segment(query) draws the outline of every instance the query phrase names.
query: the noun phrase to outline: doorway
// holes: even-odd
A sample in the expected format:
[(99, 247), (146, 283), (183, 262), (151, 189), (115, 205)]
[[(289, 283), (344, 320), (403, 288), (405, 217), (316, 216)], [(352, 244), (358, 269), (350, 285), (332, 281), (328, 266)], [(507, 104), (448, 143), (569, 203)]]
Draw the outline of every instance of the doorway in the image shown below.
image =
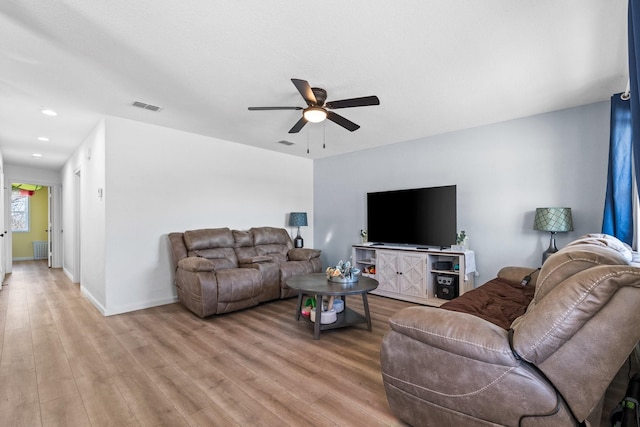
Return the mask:
[[(47, 262), (50, 268), (61, 268), (62, 251), (61, 242), (62, 235), (61, 222), (61, 197), (62, 189), (60, 185), (28, 179), (17, 179), (5, 176), (5, 227), (8, 232), (5, 236), (5, 272), (9, 275), (12, 271), (14, 258), (34, 257), (33, 242), (47, 242)], [(25, 249), (31, 246), (31, 250), (23, 249), (27, 252), (13, 254), (13, 241), (19, 233), (12, 231), (12, 196), (14, 183), (19, 184), (28, 183), (32, 185), (41, 187), (42, 197), (46, 199), (47, 210), (44, 214), (45, 219), (33, 224), (29, 224), (30, 229), (40, 233), (39, 237), (28, 239), (26, 243), (22, 243)]]
[(26, 183), (13, 183), (11, 186), (10, 220), (12, 237), (11, 244), (12, 261), (45, 260), (51, 268), (51, 245), (50, 232), (51, 228), (50, 213), (50, 187)]

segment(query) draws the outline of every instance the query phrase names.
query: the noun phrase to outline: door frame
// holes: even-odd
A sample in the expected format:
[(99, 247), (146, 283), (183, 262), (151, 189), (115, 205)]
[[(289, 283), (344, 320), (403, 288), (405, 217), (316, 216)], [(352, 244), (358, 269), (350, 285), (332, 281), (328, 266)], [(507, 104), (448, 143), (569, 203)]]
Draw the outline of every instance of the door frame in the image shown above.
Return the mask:
[[(4, 199), (5, 204), (4, 217), (8, 219), (11, 214), (11, 192), (10, 185), (15, 182), (20, 182), (48, 187), (51, 195), (48, 203), (51, 216), (51, 229), (48, 238), (51, 239), (51, 268), (61, 268), (62, 252), (61, 203), (62, 185), (58, 183), (52, 183), (35, 179), (10, 177), (5, 176)], [(11, 273), (13, 265), (12, 240), (12, 232), (7, 225), (7, 232), (4, 237), (5, 269), (5, 274)]]

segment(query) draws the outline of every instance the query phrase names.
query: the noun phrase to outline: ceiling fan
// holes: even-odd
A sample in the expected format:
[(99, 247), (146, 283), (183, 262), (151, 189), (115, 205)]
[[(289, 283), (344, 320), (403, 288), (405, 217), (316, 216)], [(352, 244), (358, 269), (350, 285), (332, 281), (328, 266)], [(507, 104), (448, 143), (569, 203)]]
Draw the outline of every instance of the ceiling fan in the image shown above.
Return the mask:
[(272, 110), (303, 110), (302, 116), (298, 122), (290, 129), (288, 133), (298, 133), (305, 125), (308, 122), (318, 123), (326, 119), (330, 120), (339, 125), (352, 132), (361, 127), (340, 115), (330, 110), (337, 109), (375, 105), (379, 105), (380, 102), (377, 96), (370, 96), (326, 102), (327, 94), (326, 90), (315, 87), (311, 87), (307, 81), (299, 79), (291, 79), (307, 104), (307, 108), (299, 107), (248, 107), (249, 111)]

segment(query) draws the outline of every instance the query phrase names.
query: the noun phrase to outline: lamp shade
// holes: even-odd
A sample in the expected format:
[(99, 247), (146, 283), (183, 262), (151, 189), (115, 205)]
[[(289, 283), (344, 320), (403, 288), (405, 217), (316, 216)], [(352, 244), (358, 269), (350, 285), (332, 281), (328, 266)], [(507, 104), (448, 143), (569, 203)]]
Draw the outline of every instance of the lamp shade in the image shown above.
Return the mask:
[(305, 212), (291, 212), (289, 218), (289, 226), (307, 226), (307, 213)]
[(552, 232), (564, 232), (573, 231), (573, 225), (572, 221), (571, 208), (565, 208), (552, 207), (548, 208), (537, 208), (536, 211), (534, 223), (534, 230)]

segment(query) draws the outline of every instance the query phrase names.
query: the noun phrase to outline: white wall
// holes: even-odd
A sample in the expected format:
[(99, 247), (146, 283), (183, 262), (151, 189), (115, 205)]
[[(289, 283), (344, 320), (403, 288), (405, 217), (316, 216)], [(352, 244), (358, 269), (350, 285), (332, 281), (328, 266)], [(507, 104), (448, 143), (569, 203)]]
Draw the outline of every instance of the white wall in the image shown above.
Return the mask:
[(105, 122), (103, 119), (86, 138), (62, 168), (60, 174), (63, 185), (62, 193), (63, 237), (64, 253), (63, 268), (68, 276), (75, 282), (80, 282), (82, 292), (104, 313), (107, 307), (105, 271), (106, 261), (105, 226), (105, 202), (97, 197), (97, 189), (105, 187), (105, 145)]
[(366, 227), (366, 192), (457, 184), (458, 212), (458, 230), (466, 230), (471, 247), (476, 253), (479, 275), (476, 279), (476, 287), (494, 277), (500, 268), (507, 265), (540, 266), (542, 253), (549, 244), (549, 234), (532, 230), (535, 207), (565, 206), (572, 207), (575, 231), (557, 236), (558, 248), (585, 233), (600, 232), (606, 184), (609, 128), (609, 101), (501, 123), (318, 160), (314, 164), (315, 243), (323, 251), (323, 264), (332, 264), (351, 255), (351, 245), (359, 242), (359, 230)]
[[(108, 116), (105, 121), (105, 159), (101, 160), (94, 146), (91, 161), (82, 155), (75, 155), (63, 169), (65, 185), (65, 213), (74, 210), (73, 191), (66, 188), (67, 184), (73, 185), (73, 171), (79, 168), (82, 198), (81, 209), (82, 258), (81, 279), (83, 286), (86, 278), (102, 274), (104, 282), (104, 296), (99, 286), (87, 289), (89, 298), (107, 315), (173, 302), (177, 299), (173, 282), (173, 268), (167, 236), (169, 232), (208, 227), (228, 227), (234, 229), (247, 229), (254, 226), (286, 227), (287, 214), (292, 211), (307, 211), (313, 223), (313, 161), (217, 139)], [(93, 242), (85, 242), (85, 235), (94, 225), (94, 216), (101, 222), (99, 208), (104, 212), (103, 239), (92, 237)], [(104, 245), (104, 257), (87, 259), (85, 244)], [(99, 160), (106, 164), (104, 182), (91, 166)], [(313, 226), (303, 229), (306, 246), (313, 246)], [(97, 143), (100, 129), (88, 139)], [(98, 188), (103, 188), (103, 200), (98, 199)], [(89, 143), (85, 142), (79, 151), (85, 151)], [(99, 265), (104, 262), (104, 273)]]

